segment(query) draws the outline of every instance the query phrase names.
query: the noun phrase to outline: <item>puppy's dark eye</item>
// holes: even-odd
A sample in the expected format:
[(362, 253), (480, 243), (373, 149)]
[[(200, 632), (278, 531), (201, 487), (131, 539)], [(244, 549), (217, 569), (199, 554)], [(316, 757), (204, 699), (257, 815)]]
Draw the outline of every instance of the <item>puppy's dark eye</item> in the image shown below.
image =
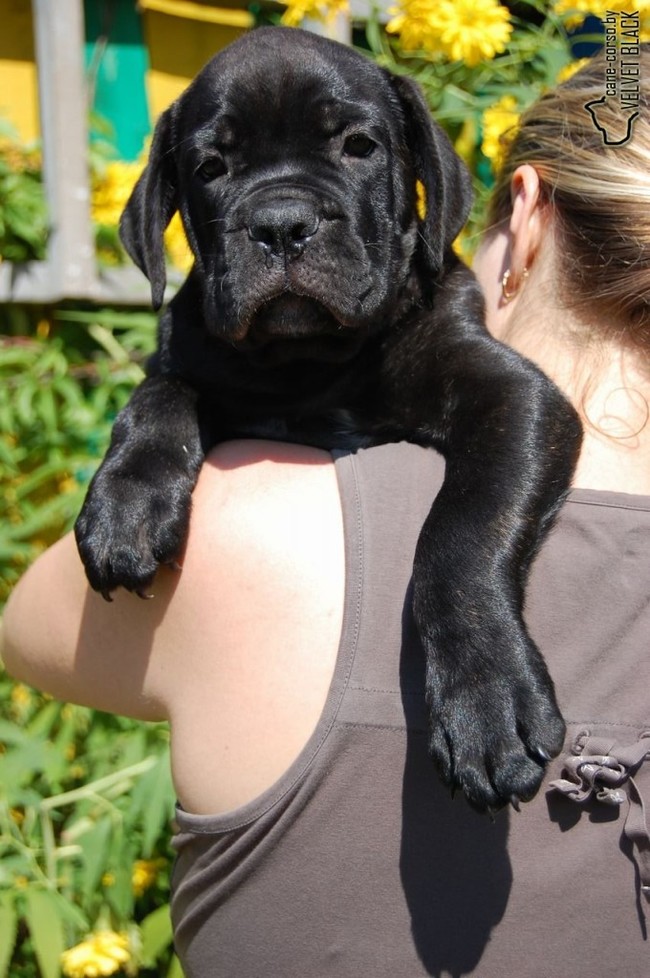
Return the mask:
[(348, 136), (345, 140), (343, 147), (343, 155), (356, 158), (367, 158), (372, 154), (376, 146), (374, 140), (363, 134), (359, 133)]
[(223, 159), (219, 154), (208, 158), (201, 163), (195, 172), (203, 182), (209, 182), (226, 173), (227, 169)]

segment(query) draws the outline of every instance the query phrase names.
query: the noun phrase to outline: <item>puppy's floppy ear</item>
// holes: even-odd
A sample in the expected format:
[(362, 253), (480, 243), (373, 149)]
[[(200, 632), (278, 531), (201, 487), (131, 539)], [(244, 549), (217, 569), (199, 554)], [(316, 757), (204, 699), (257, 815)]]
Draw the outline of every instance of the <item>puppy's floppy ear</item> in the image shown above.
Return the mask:
[(150, 281), (154, 309), (159, 310), (163, 302), (166, 278), (163, 234), (177, 208), (177, 174), (173, 151), (173, 128), (174, 106), (170, 106), (160, 118), (155, 129), (147, 165), (134, 187), (121, 218), (119, 227), (121, 239), (129, 255)]
[(434, 122), (419, 86), (405, 76), (393, 76), (393, 83), (400, 99), (406, 120), (408, 146), (414, 163), (417, 179), (424, 189), (419, 225), (423, 240), (422, 257), (425, 268), (435, 279), (442, 267), (445, 254), (464, 225), (470, 210), (473, 196), (469, 171), (454, 149), (444, 130)]

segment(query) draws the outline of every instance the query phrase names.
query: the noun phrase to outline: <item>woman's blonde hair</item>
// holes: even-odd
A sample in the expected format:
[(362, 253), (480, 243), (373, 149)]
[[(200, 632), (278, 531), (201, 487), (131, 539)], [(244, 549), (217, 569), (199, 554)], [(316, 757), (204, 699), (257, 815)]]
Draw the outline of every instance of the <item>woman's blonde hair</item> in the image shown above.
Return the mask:
[[(604, 102), (607, 63), (604, 52), (596, 56), (571, 79), (545, 95), (523, 114), (509, 145), (493, 194), (488, 217), (488, 227), (501, 224), (511, 213), (510, 185), (513, 173), (521, 164), (532, 164), (539, 175), (543, 202), (552, 206), (560, 258), (558, 274), (562, 299), (569, 307), (598, 310), (600, 322), (609, 314), (620, 341), (623, 328), (626, 338), (650, 352), (650, 43), (639, 46), (640, 86), (638, 116), (632, 120), (633, 111), (613, 111), (610, 98)], [(608, 145), (605, 140), (624, 139), (629, 124), (632, 136), (620, 145)], [(585, 106), (595, 101), (596, 118)]]

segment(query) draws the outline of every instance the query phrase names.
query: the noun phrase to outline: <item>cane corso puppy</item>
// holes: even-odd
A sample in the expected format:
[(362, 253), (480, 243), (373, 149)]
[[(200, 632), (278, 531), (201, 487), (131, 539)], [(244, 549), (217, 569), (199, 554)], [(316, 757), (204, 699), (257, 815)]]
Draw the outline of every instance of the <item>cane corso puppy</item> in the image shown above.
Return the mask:
[[(219, 440), (241, 436), (281, 438), (331, 449), (405, 439), (436, 448), (446, 456), (446, 479), (421, 532), (414, 565), (414, 613), (427, 657), (426, 692), (430, 716), (430, 750), (446, 783), (461, 786), (474, 807), (491, 809), (533, 796), (547, 760), (560, 750), (564, 728), (547, 670), (521, 619), (527, 569), (568, 487), (580, 440), (578, 420), (559, 392), (534, 366), (487, 335), (481, 289), (450, 247), (467, 218), (471, 200), (469, 176), (443, 131), (431, 119), (422, 95), (410, 79), (393, 76), (352, 49), (299, 30), (268, 28), (253, 31), (217, 55), (159, 120), (148, 163), (127, 205), (120, 228), (126, 249), (151, 282), (153, 305), (161, 307), (165, 285), (163, 231), (179, 210), (196, 262), (160, 320), (159, 344), (145, 380), (117, 419), (107, 457), (95, 476), (75, 531), (91, 585), (106, 596), (119, 585), (143, 595), (160, 564), (175, 562), (187, 532), (191, 495), (206, 449)], [(426, 214), (417, 207), (418, 181), (426, 196)]]

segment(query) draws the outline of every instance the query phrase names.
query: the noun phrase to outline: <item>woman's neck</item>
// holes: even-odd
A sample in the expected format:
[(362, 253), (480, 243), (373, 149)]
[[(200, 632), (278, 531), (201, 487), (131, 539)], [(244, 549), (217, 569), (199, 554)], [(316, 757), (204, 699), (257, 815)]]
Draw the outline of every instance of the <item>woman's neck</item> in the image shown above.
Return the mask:
[(593, 384), (587, 377), (587, 385), (568, 393), (583, 422), (584, 430), (583, 446), (574, 479), (574, 486), (646, 495), (650, 495), (650, 383), (623, 357), (613, 357), (609, 364), (600, 370), (596, 369)]
[[(563, 329), (554, 331), (552, 318), (544, 316), (541, 325), (538, 319), (535, 325), (514, 322), (503, 338), (522, 354), (535, 362), (563, 391), (580, 415), (584, 429), (583, 446), (573, 481), (575, 487), (650, 495), (650, 371), (641, 364), (641, 357), (612, 344), (599, 343), (586, 346), (583, 329), (567, 330), (567, 319), (563, 316)], [(560, 331), (564, 339), (558, 340)]]

